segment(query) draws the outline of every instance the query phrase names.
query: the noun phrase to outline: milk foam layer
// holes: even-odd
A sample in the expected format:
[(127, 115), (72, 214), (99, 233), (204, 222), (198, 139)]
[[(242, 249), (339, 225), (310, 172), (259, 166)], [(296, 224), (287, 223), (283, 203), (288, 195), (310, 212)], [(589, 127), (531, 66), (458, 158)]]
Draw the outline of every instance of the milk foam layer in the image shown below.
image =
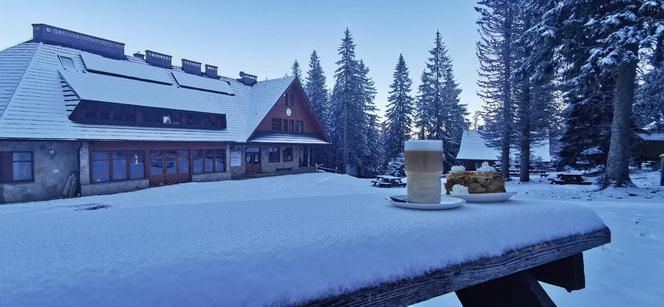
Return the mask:
[(404, 147), (405, 151), (443, 151), (443, 145), (441, 140), (411, 140), (404, 143)]

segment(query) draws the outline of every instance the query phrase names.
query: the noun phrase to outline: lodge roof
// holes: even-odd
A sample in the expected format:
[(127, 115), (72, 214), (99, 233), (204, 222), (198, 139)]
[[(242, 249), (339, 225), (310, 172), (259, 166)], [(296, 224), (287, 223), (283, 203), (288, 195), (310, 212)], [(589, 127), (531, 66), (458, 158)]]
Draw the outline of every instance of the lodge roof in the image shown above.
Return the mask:
[[(491, 161), (498, 161), (500, 158), (500, 153), (497, 149), (487, 146), (485, 141), (478, 131), (471, 130), (467, 130), (463, 132), (459, 151), (456, 157), (457, 160), (468, 160)], [(548, 141), (545, 141), (540, 144), (532, 147), (532, 156), (536, 159), (542, 162), (551, 162), (550, 150)], [(512, 150), (512, 159), (514, 160), (518, 159), (518, 150)]]
[[(121, 73), (128, 70), (140, 77), (134, 78), (125, 78), (116, 75), (100, 73), (87, 68), (87, 64), (101, 57), (73, 48), (41, 42), (28, 41), (0, 51), (0, 139), (102, 140), (171, 141), (216, 141), (247, 142), (252, 133), (285, 91), (295, 82), (294, 76), (262, 81), (249, 85), (232, 78), (221, 76), (213, 79), (204, 76), (188, 75), (179, 67), (164, 68), (150, 65), (142, 58), (128, 55), (124, 60), (103, 58), (112, 63), (119, 63)], [(227, 128), (223, 130), (213, 130), (85, 124), (71, 121), (68, 116), (76, 106), (77, 99), (202, 112), (225, 114), (227, 119)], [(74, 67), (66, 68), (61, 61), (61, 56), (73, 59)], [(63, 93), (65, 87), (74, 94), (75, 99), (67, 99)]]

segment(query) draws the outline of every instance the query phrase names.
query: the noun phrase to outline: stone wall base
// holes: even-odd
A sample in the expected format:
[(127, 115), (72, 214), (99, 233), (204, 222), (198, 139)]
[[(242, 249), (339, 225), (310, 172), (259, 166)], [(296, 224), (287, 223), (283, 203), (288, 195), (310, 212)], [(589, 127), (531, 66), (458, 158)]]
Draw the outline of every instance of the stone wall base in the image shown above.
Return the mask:
[(121, 181), (113, 182), (97, 183), (85, 185), (81, 185), (81, 195), (84, 196), (93, 195), (108, 194), (133, 191), (148, 188), (149, 186), (149, 179), (137, 179), (135, 180)]

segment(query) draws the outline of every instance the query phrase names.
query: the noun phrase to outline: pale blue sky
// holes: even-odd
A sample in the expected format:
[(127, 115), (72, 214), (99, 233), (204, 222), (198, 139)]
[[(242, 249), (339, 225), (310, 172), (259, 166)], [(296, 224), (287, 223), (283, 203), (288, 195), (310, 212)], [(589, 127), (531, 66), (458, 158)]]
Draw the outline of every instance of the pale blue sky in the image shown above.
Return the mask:
[(394, 68), (399, 53), (403, 53), (414, 82), (413, 91), (415, 95), (422, 70), (437, 29), (441, 31), (453, 62), (456, 78), (462, 87), (461, 102), (468, 104), (471, 112), (481, 107), (476, 84), (478, 63), (475, 54), (475, 43), (478, 37), (475, 24), (476, 14), (471, 0), (405, 1), (180, 1), (173, 2), (163, 1), (13, 1), (1, 0), (2, 14), (0, 21), (0, 50), (31, 38), (31, 23), (44, 23), (126, 43), (126, 54), (149, 49), (173, 55), (175, 64), (179, 65), (181, 57), (219, 66), (221, 75), (236, 77), (240, 70), (258, 75), (259, 79), (280, 77), (289, 71), (294, 58), (298, 60), (306, 72), (309, 55), (314, 48), (319, 53), (330, 87), (333, 83), (334, 62), (338, 59), (337, 51), (344, 29), (350, 28), (357, 45), (356, 53), (369, 67), (378, 91), (376, 103), (383, 115)]

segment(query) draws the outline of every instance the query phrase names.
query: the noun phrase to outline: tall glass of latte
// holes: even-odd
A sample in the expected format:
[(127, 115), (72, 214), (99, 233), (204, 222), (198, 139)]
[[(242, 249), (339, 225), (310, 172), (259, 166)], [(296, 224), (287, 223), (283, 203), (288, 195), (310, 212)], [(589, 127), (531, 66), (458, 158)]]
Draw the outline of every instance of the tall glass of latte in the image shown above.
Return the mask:
[(413, 140), (406, 141), (404, 146), (405, 152), (405, 171), (407, 178), (407, 185), (408, 201), (416, 203), (440, 203), (441, 199), (441, 184), (440, 177), (442, 170), (442, 157), (443, 145), (441, 140)]

